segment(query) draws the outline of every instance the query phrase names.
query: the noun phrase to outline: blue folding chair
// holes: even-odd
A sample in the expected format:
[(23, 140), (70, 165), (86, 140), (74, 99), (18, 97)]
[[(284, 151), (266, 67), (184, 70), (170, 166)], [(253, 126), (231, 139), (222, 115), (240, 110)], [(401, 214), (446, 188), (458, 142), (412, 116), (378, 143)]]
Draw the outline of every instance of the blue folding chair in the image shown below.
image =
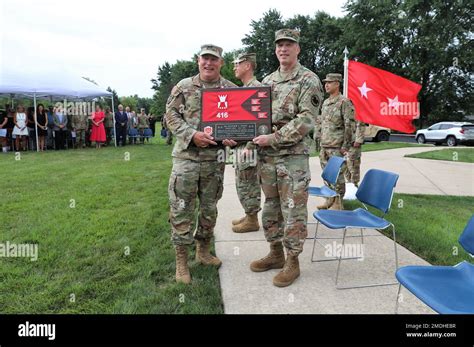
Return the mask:
[(320, 187), (308, 187), (308, 193), (309, 195), (322, 197), (329, 198), (338, 196), (337, 192), (332, 189), (335, 186), (343, 164), (345, 161), (345, 157), (332, 156), (329, 160), (323, 171), (321, 176), (324, 180), (331, 188), (329, 188), (326, 184)]
[[(376, 169), (370, 169), (365, 175), (356, 193), (357, 199), (363, 204), (364, 208), (359, 208), (353, 211), (323, 210), (315, 211), (313, 215), (317, 221), (311, 261), (318, 262), (314, 260), (314, 251), (319, 225), (321, 223), (331, 230), (339, 229), (343, 229), (342, 248), (344, 250), (347, 229), (360, 229), (361, 233), (361, 239), (363, 244), (363, 229), (373, 229), (382, 230), (392, 226), (395, 258), (395, 270), (398, 270), (398, 257), (396, 241), (395, 226), (384, 218), (390, 207), (393, 196), (393, 192), (399, 177), (397, 174)], [(398, 282), (366, 284), (354, 286), (338, 286), (341, 261), (356, 258), (342, 258), (342, 251), (337, 258), (329, 259), (324, 261), (338, 260), (335, 284), (337, 289), (346, 289), (368, 287), (391, 285), (397, 284)], [(380, 218), (368, 211), (366, 205), (372, 206), (384, 214)], [(369, 235), (372, 236), (384, 236), (382, 235)]]
[(144, 131), (143, 136), (142, 134), (143, 139), (149, 139), (153, 137), (153, 134), (151, 129), (149, 128), (145, 128)]
[(136, 143), (136, 139), (140, 137), (138, 130), (135, 128), (131, 128), (129, 129), (129, 133), (128, 135), (130, 139), (134, 139), (133, 143), (135, 144)]
[[(442, 314), (474, 314), (474, 264), (464, 261), (454, 266), (406, 266), (399, 269), (396, 273), (396, 277), (400, 283), (397, 298), (395, 312), (398, 313), (400, 292), (402, 285), (418, 298), (435, 311)], [(459, 239), (461, 246), (474, 258), (474, 214), (470, 219)]]

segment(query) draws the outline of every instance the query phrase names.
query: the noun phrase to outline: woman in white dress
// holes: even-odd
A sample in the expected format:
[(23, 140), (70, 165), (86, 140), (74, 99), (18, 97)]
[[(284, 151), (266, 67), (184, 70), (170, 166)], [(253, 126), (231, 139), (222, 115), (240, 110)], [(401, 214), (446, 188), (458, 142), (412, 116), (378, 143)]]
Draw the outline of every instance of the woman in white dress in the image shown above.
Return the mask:
[(14, 122), (15, 126), (14, 126), (12, 134), (16, 137), (15, 141), (16, 147), (17, 152), (20, 148), (20, 142), (24, 151), (26, 151), (28, 131), (27, 124), (27, 117), (25, 113), (25, 110), (23, 106), (19, 105), (17, 108), (17, 112), (14, 116)]

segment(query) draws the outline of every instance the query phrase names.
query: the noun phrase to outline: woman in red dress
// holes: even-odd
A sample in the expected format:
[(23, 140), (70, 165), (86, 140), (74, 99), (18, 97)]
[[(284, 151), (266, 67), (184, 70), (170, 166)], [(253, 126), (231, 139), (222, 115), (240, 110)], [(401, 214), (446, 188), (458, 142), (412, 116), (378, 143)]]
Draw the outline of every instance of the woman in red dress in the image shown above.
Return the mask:
[(92, 122), (92, 130), (90, 138), (90, 141), (96, 143), (96, 148), (100, 148), (102, 143), (106, 142), (106, 135), (104, 125), (103, 123), (105, 119), (105, 115), (102, 109), (98, 104), (96, 107), (96, 111), (92, 113), (91, 117), (90, 118)]

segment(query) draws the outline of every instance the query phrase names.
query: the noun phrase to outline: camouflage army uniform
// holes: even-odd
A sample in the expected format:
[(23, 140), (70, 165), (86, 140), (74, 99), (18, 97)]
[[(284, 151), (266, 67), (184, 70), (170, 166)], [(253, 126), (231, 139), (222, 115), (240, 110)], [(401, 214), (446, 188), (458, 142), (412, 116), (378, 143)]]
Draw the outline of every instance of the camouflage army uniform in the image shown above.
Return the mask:
[(262, 84), (272, 86), (272, 115), (273, 133), (270, 140), (270, 146), (258, 148), (259, 156), (258, 164), (262, 189), (265, 195), (265, 201), (263, 209), (262, 219), (266, 240), (270, 242), (282, 240), (289, 253), (295, 256), (302, 252), (305, 239), (307, 235), (307, 211), (308, 187), (311, 177), (309, 166), (309, 151), (311, 139), (308, 134), (314, 127), (315, 118), (319, 113), (320, 106), (323, 98), (322, 85), (316, 74), (304, 67), (298, 62), (294, 69), (283, 76), (278, 69), (263, 80)]
[(72, 118), (72, 128), (75, 129), (76, 135), (76, 140), (77, 140), (79, 145), (80, 145), (85, 148), (86, 138), (86, 132), (88, 128), (88, 116), (84, 114), (81, 114), (77, 115), (73, 115)]
[(107, 140), (107, 144), (109, 144), (111, 140), (114, 136), (114, 114), (111, 112), (107, 113), (109, 114), (106, 113), (104, 123), (106, 132)]
[(236, 87), (233, 83), (221, 77), (217, 82), (211, 83), (202, 82), (197, 74), (193, 77), (181, 80), (173, 89), (166, 105), (166, 120), (167, 128), (173, 132), (177, 139), (172, 152), (173, 160), (173, 165), (168, 188), (170, 208), (170, 221), (172, 229), (172, 234), (171, 238), (174, 245), (179, 246), (192, 244), (196, 221), (195, 212), (197, 197), (200, 203), (197, 228), (194, 236), (195, 240), (211, 240), (217, 217), (217, 202), (222, 196), (225, 161), (218, 162), (218, 149), (223, 150), (223, 145), (211, 146), (204, 148), (197, 147), (192, 140), (194, 134), (198, 131), (200, 123), (201, 101), (201, 88), (215, 88)]
[[(344, 174), (345, 179), (347, 182), (351, 182), (358, 186), (360, 179), (361, 152), (364, 141), (365, 124), (361, 122), (356, 120), (353, 124), (352, 134), (353, 134), (351, 145), (347, 155), (347, 168)], [(356, 142), (362, 146), (356, 147), (352, 145)]]
[[(236, 188), (239, 199), (246, 214), (252, 214), (260, 212), (261, 198), (261, 190), (259, 182), (257, 166), (257, 162), (241, 161), (237, 158), (235, 166)], [(246, 148), (253, 150), (257, 149), (251, 140), (250, 142), (240, 144), (235, 148), (234, 155), (242, 152)], [(243, 87), (257, 87), (262, 85), (255, 77)]]
[(138, 120), (138, 125), (137, 125), (140, 137), (141, 142), (144, 142), (144, 138), (143, 137), (144, 133), (144, 129), (149, 128), (148, 116), (144, 114), (143, 116), (141, 113), (137, 116)]
[[(349, 150), (352, 142), (352, 132), (354, 120), (354, 108), (351, 101), (340, 94), (334, 97), (330, 97), (324, 101), (321, 112), (321, 116), (317, 118), (315, 136), (319, 140), (321, 148), (320, 153), (320, 159), (321, 167), (324, 169), (330, 157), (334, 155), (342, 157), (341, 148)], [(342, 199), (345, 193), (345, 187), (344, 172), (346, 169), (346, 164), (343, 165), (335, 187), (333, 187)]]

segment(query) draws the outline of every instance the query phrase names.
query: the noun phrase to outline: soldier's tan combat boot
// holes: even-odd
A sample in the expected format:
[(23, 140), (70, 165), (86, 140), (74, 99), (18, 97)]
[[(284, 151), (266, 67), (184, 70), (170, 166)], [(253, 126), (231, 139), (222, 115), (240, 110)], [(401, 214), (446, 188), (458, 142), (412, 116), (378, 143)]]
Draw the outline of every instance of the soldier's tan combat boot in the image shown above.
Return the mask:
[(187, 260), (188, 262), (188, 251), (187, 246), (177, 246), (175, 247), (176, 255), (176, 282), (180, 283), (189, 284), (191, 283), (191, 277), (190, 275)]
[(283, 249), (282, 241), (275, 241), (270, 243), (270, 251), (268, 255), (258, 260), (254, 261), (250, 264), (250, 269), (254, 272), (261, 272), (266, 271), (272, 269), (276, 269), (283, 268), (285, 261), (285, 257)]
[(249, 232), (258, 231), (260, 227), (259, 224), (258, 220), (258, 216), (255, 212), (254, 214), (247, 214), (245, 219), (239, 224), (233, 226), (232, 228), (233, 232), (238, 233), (244, 233)]
[(331, 198), (326, 198), (326, 201), (322, 204), (318, 206), (317, 207), (318, 210), (327, 209), (328, 209), (332, 206), (336, 199), (333, 197)]
[(220, 259), (219, 258), (212, 255), (211, 256), (210, 249), (210, 240), (197, 240), (196, 243), (196, 261), (204, 265), (211, 265), (213, 266), (220, 267), (222, 263)]
[(247, 217), (247, 215), (245, 215), (245, 216), (238, 219), (236, 219), (232, 220), (232, 225), (236, 225), (242, 223)]
[(329, 210), (341, 210), (345, 209), (343, 207), (342, 199), (339, 197), (337, 197), (332, 205), (333, 206), (330, 206)]
[(273, 284), (278, 287), (285, 287), (290, 285), (299, 277), (300, 273), (299, 263), (297, 255), (288, 254), (287, 259), (283, 268), (273, 279)]

